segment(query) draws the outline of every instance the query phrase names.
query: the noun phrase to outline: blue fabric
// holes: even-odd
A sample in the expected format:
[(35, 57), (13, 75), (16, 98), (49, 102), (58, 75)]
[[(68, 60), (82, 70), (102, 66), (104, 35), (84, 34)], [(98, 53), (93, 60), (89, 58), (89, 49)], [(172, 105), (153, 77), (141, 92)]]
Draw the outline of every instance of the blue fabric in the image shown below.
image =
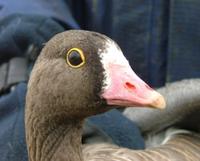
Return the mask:
[(65, 22), (66, 24), (72, 28), (79, 28), (79, 26), (75, 20), (72, 16), (71, 12), (68, 5), (66, 4), (68, 3), (63, 0), (58, 0), (49, 2), (48, 0), (5, 0), (1, 0), (0, 3), (1, 8), (0, 15), (0, 19), (2, 19), (6, 17), (18, 13), (16, 14), (27, 15), (32, 15), (39, 16), (50, 17), (59, 21)]
[(182, 1), (174, 1), (170, 5), (170, 14), (169, 29), (169, 33), (168, 46), (169, 46), (168, 51), (167, 78), (166, 76), (167, 81), (171, 81), (178, 80), (185, 78), (200, 78), (200, 1), (194, 0), (189, 1), (187, 0)]
[(19, 84), (14, 91), (8, 94), (1, 97), (0, 98), (0, 161), (27, 161), (27, 153), (25, 140), (24, 123), (24, 106), (26, 90), (26, 84)]
[(121, 114), (118, 110), (115, 109), (105, 113), (95, 116), (90, 117), (89, 120), (92, 123), (107, 134), (109, 136), (110, 136), (115, 144), (120, 146), (125, 147), (132, 149), (144, 149), (145, 145), (144, 144), (144, 140), (142, 136), (141, 135), (140, 131), (136, 125)]
[(93, 22), (95, 29), (98, 31), (105, 33), (117, 41), (125, 55), (128, 59), (134, 71), (153, 87), (159, 87), (165, 85), (166, 82), (170, 82), (187, 78), (195, 78), (200, 77), (200, 31), (200, 0), (184, 0), (180, 1), (152, 0), (143, 1), (139, 0), (128, 0), (124, 1), (118, 0), (109, 1), (104, 0), (96, 2), (98, 5), (93, 4), (94, 12), (93, 10), (93, 15), (99, 22)]
[[(199, 77), (200, 73), (200, 63), (199, 50), (200, 46), (199, 29), (200, 2), (198, 0), (168, 1), (162, 0), (158, 1), (154, 0), (149, 1), (131, 0), (122, 1), (118, 0), (109, 1), (103, 0), (79, 0), (75, 1), (71, 0), (60, 0), (56, 1), (38, 0), (0, 0), (0, 22), (2, 27), (0, 30), (1, 45), (0, 52), (0, 62), (5, 61), (4, 57), (9, 59), (8, 55), (14, 56), (19, 54), (23, 55), (26, 48), (22, 44), (25, 42), (33, 43), (40, 48), (41, 44), (45, 42), (56, 33), (65, 30), (72, 28), (78, 29), (78, 28), (97, 31), (105, 34), (111, 37), (119, 43), (125, 55), (129, 60), (131, 65), (136, 73), (152, 86), (155, 87), (163, 86), (166, 82), (170, 82), (186, 78)], [(18, 33), (18, 38), (22, 39), (22, 35), (26, 35), (21, 44), (15, 44), (16, 33)], [(7, 23), (9, 17), (17, 17), (13, 22), (9, 21), (9, 27)], [(48, 30), (50, 26), (54, 26), (52, 30)], [(24, 25), (26, 21), (29, 22), (29, 25)], [(38, 34), (37, 28), (41, 29)], [(46, 25), (40, 23), (44, 21)], [(30, 33), (32, 28), (33, 34)], [(29, 21), (33, 21), (32, 25)], [(30, 37), (34, 38), (31, 41)], [(23, 49), (20, 48), (22, 45)]]
[[(37, 48), (37, 54), (38, 54), (42, 47), (45, 42), (49, 40), (52, 36), (59, 32), (65, 31), (64, 30), (64, 28), (60, 25), (51, 19), (43, 16), (29, 15), (24, 15), (17, 14), (13, 15), (8, 16), (10, 17), (6, 17), (1, 21), (1, 25), (5, 27), (0, 28), (0, 45), (1, 43), (0, 52), (0, 64), (9, 60), (10, 58), (18, 56), (27, 56), (29, 47), (31, 45), (35, 48)], [(30, 53), (33, 55), (30, 57), (36, 57), (37, 55), (34, 55), (34, 53)]]
[(127, 0), (126, 2), (118, 0), (115, 0), (112, 7), (113, 11), (112, 12), (112, 36), (120, 45), (124, 53), (130, 62), (131, 65), (135, 72), (139, 74), (142, 78), (152, 86), (156, 87), (163, 86), (166, 81), (166, 69), (168, 46), (168, 37), (169, 9), (169, 2), (164, 0), (158, 1), (154, 0), (148, 1), (150, 0), (145, 1), (135, 0), (134, 2), (131, 0)]

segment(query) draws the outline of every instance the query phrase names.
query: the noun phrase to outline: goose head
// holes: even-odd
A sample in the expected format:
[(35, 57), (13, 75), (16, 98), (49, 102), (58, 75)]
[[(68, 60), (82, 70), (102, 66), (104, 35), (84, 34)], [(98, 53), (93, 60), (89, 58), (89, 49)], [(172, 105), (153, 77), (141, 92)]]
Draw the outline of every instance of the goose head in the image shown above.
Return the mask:
[(34, 66), (29, 80), (26, 99), (25, 122), (26, 134), (26, 138), (29, 156), (29, 161), (61, 160), (82, 160), (81, 149), (81, 131), (84, 118), (103, 112), (115, 107), (138, 106), (148, 106), (158, 108), (164, 108), (165, 104), (164, 98), (158, 93), (153, 90), (134, 73), (125, 57), (123, 55), (121, 50), (113, 40), (99, 33), (79, 30), (72, 30), (55, 35), (44, 47)]
[(47, 43), (42, 51), (35, 64), (32, 72), (28, 86), (27, 101), (27, 106), (31, 106), (38, 114), (42, 115), (45, 113), (58, 116), (58, 115), (72, 117), (81, 118), (103, 112), (117, 106), (119, 107), (136, 106), (148, 106), (158, 108), (164, 108), (165, 104), (164, 98), (158, 93), (153, 90), (134, 73), (118, 45), (112, 40), (104, 35), (94, 32), (75, 30), (71, 30), (66, 32), (58, 34)]

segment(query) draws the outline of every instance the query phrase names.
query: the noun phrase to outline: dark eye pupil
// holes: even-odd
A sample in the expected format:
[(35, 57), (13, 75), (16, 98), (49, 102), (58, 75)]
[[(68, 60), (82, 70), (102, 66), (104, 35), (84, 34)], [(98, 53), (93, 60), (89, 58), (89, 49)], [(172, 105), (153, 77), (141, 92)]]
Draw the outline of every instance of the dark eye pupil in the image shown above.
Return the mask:
[(69, 62), (73, 65), (76, 66), (82, 63), (83, 61), (79, 52), (77, 51), (71, 51), (69, 55), (68, 54), (68, 58)]

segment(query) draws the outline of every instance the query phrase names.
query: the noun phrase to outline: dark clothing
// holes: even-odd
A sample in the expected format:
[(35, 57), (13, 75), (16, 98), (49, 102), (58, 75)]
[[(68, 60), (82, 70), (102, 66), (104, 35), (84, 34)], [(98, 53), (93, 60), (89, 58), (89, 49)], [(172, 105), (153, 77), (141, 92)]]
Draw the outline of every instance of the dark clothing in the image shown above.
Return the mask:
[(0, 99), (0, 151), (0, 161), (28, 161), (27, 157), (27, 153), (25, 140), (24, 117), (24, 106), (26, 90), (26, 86), (25, 84), (21, 84), (17, 86), (15, 90), (7, 95), (2, 96)]
[(23, 56), (31, 43), (41, 50), (41, 45), (56, 33), (69, 29), (78, 29), (78, 28), (97, 31), (105, 34), (111, 37), (119, 43), (125, 55), (129, 60), (132, 67), (140, 76), (152, 86), (156, 87), (163, 86), (165, 82), (169, 82), (186, 78), (199, 77), (200, 73), (200, 58), (199, 54), (200, 48), (200, 1), (196, 0), (190, 1), (167, 1), (163, 0), (159, 1), (153, 0), (154, 1), (126, 0), (126, 2), (118, 0), (109, 1), (105, 0), (98, 0), (94, 1), (90, 0), (59, 0), (50, 2), (46, 0), (0, 0), (0, 20), (1, 25), (0, 32), (0, 64), (13, 56)]
[[(4, 65), (14, 57), (23, 57), (27, 59), (27, 68), (29, 71), (44, 43), (48, 41), (52, 36), (59, 32), (70, 29), (83, 29), (97, 31), (105, 34), (117, 41), (134, 70), (139, 75), (152, 86), (157, 87), (162, 86), (167, 82), (178, 80), (185, 78), (200, 77), (200, 0), (167, 1), (165, 0), (156, 1), (126, 0), (127, 1), (115, 0), (111, 1), (105, 0), (58, 0), (50, 2), (46, 0), (0, 0), (0, 90), (1, 94), (0, 99), (0, 161), (27, 161), (27, 154), (24, 136), (24, 99), (26, 88), (25, 84), (18, 85), (14, 91), (1, 91), (1, 85), (8, 84), (9, 76), (6, 72), (9, 68), (9, 65)], [(118, 145), (134, 148), (143, 148), (144, 144), (139, 131), (135, 125), (125, 118), (118, 112), (118, 111), (114, 111), (106, 114), (91, 118), (90, 122), (103, 131)], [(124, 140), (116, 134), (127, 136)], [(114, 119), (110, 124), (110, 118)], [(133, 134), (134, 138), (129, 137)], [(103, 126), (108, 124), (111, 126)]]

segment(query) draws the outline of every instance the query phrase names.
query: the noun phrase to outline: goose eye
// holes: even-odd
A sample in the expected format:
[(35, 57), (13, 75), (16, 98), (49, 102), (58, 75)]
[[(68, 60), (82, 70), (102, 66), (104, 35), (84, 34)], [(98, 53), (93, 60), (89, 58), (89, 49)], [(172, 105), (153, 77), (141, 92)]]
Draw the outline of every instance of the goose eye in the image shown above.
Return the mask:
[(78, 68), (85, 64), (85, 57), (82, 50), (81, 50), (77, 48), (74, 48), (70, 49), (67, 53), (66, 58), (68, 65), (74, 68)]

